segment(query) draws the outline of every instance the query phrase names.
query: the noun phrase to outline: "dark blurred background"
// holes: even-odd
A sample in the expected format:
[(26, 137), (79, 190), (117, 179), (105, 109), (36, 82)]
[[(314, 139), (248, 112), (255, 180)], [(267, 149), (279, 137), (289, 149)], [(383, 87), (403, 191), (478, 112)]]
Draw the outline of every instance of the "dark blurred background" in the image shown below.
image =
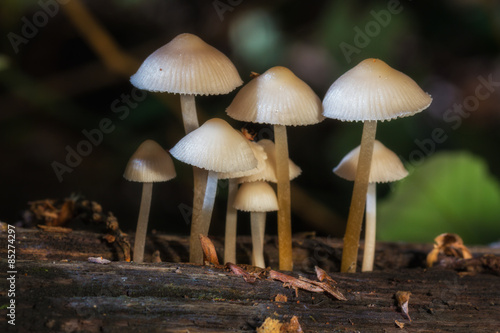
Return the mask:
[[(168, 150), (184, 135), (178, 96), (152, 93), (144, 95), (133, 90), (129, 78), (149, 54), (182, 32), (194, 33), (227, 55), (234, 63), (246, 84), (251, 71), (261, 73), (276, 65), (286, 66), (313, 88), (321, 99), (336, 78), (365, 58), (377, 57), (410, 76), (434, 98), (431, 107), (416, 116), (379, 124), (377, 138), (401, 157), (412, 173), (445, 151), (466, 152), (466, 160), (484, 166), (473, 185), (481, 187), (473, 194), (493, 193), (490, 205), (474, 207), (473, 216), (455, 224), (448, 221), (464, 214), (449, 213), (457, 207), (467, 210), (468, 192), (467, 169), (456, 180), (461, 191), (423, 187), (419, 193), (424, 199), (436, 195), (447, 199), (460, 194), (461, 203), (414, 207), (417, 212), (438, 212), (429, 234), (414, 238), (382, 231), (385, 239), (431, 241), (436, 232), (457, 232), (470, 242), (487, 243), (500, 239), (500, 198), (497, 181), (500, 176), (500, 109), (500, 7), (498, 1), (477, 0), (419, 1), (305, 1), (217, 0), (212, 1), (152, 0), (94, 1), (72, 0), (3, 0), (0, 4), (0, 148), (1, 164), (0, 221), (15, 223), (32, 200), (69, 197), (73, 193), (101, 203), (104, 210), (114, 212), (125, 232), (135, 230), (142, 185), (125, 181), (122, 174), (129, 157), (144, 139), (154, 139)], [(342, 236), (353, 184), (334, 176), (332, 169), (346, 153), (359, 144), (362, 125), (328, 119), (315, 126), (288, 128), (290, 158), (303, 169), (303, 174), (293, 182), (293, 228), (295, 232), (315, 230), (319, 235)], [(175, 160), (178, 176), (172, 181), (155, 185), (150, 222), (151, 228), (163, 232), (188, 235), (189, 227), (184, 218), (192, 202), (192, 172), (190, 167)], [(196, 98), (201, 123), (212, 117), (221, 117), (237, 128), (244, 126), (257, 132), (259, 138), (269, 138), (273, 134), (269, 127), (240, 123), (228, 118), (224, 111), (238, 90), (227, 95)], [(53, 166), (65, 163), (68, 147), (75, 150), (86, 138), (83, 131), (95, 130), (106, 117), (113, 124), (86, 156), (57, 177)], [(405, 229), (420, 227), (404, 222), (404, 214), (391, 218), (391, 200), (407, 196), (412, 187), (380, 185), (379, 200), (387, 207), (381, 212), (380, 229), (399, 222)], [(213, 235), (223, 234), (227, 182), (221, 181), (211, 229)], [(241, 214), (240, 233), (249, 233), (247, 215)], [(434, 140), (432, 131), (441, 128), (447, 139)], [(274, 233), (275, 216), (271, 215), (267, 232)], [(482, 191), (481, 181), (487, 182), (488, 191)], [(460, 226), (464, 224), (473, 225), (475, 231)]]

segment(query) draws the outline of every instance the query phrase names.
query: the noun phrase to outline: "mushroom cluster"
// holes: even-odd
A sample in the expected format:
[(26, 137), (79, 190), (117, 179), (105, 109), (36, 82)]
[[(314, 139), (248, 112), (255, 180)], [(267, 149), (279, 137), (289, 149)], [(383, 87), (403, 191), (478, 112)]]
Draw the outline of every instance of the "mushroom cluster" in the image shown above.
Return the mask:
[[(403, 178), (407, 173), (397, 156), (375, 139), (377, 122), (414, 115), (428, 107), (432, 100), (412, 79), (378, 59), (366, 59), (337, 79), (330, 87), (322, 102), (310, 87), (286, 67), (276, 66), (255, 77), (239, 90), (226, 110), (227, 116), (242, 122), (268, 124), (274, 126), (274, 142), (269, 140), (251, 141), (221, 118), (211, 118), (199, 127), (194, 96), (228, 94), (243, 83), (235, 67), (226, 56), (196, 36), (187, 33), (179, 35), (149, 56), (130, 80), (135, 87), (154, 92), (168, 92), (180, 95), (185, 134), (169, 152), (173, 157), (193, 167), (194, 190), (190, 245), (190, 262), (203, 263), (203, 257), (198, 235), (208, 236), (218, 179), (229, 179), (228, 200), (226, 215), (225, 262), (236, 262), (237, 210), (250, 212), (253, 249), (252, 264), (265, 268), (263, 247), (267, 212), (277, 211), (279, 266), (281, 270), (293, 270), (290, 180), (301, 174), (301, 169), (289, 159), (286, 126), (299, 126), (316, 124), (329, 117), (343, 121), (364, 121), (361, 144), (344, 158), (334, 171), (338, 176), (355, 181), (344, 240), (341, 272), (355, 272), (361, 227), (366, 204), (366, 238), (363, 271), (372, 270), (375, 244), (375, 183), (393, 181)], [(134, 252), (134, 261), (141, 262), (143, 258), (152, 182), (168, 180), (176, 176), (172, 162), (167, 152), (151, 139), (141, 145), (128, 164), (124, 177), (133, 181), (142, 181), (144, 185)], [(270, 183), (276, 183), (277, 197)], [(147, 169), (155, 176), (141, 174)]]

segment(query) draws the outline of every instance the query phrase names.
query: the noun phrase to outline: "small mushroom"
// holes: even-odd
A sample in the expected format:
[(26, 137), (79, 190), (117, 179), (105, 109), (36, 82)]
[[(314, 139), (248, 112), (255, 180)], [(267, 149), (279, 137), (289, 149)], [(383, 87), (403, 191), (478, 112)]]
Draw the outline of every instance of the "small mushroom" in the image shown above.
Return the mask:
[(350, 209), (344, 239), (344, 245), (341, 266), (341, 272), (355, 272), (360, 234), (368, 187), (371, 162), (377, 125), (377, 121), (388, 121), (395, 118), (410, 116), (422, 111), (430, 105), (432, 98), (426, 93), (408, 76), (392, 68), (380, 59), (366, 59), (345, 73), (332, 84), (326, 94), (323, 103), (325, 117), (347, 121), (364, 121), (360, 150), (360, 156), (354, 184)]
[(266, 219), (266, 213), (272, 211), (278, 211), (278, 203), (275, 192), (271, 186), (265, 182), (261, 181), (255, 182), (243, 183), (238, 190), (234, 203), (234, 207), (239, 210), (249, 212), (251, 213), (251, 227), (252, 243), (253, 247), (252, 252), (252, 264), (258, 267), (265, 268), (264, 251), (264, 242)]
[(237, 211), (233, 206), (238, 189), (238, 182), (241, 177), (248, 177), (254, 174), (259, 173), (267, 167), (267, 156), (266, 152), (262, 146), (252, 141), (248, 141), (257, 160), (257, 167), (253, 169), (245, 171), (232, 173), (219, 173), (219, 179), (228, 179), (228, 199), (226, 211), (225, 237), (224, 240), (224, 263), (230, 262), (235, 264), (237, 263), (236, 256), (237, 219)]
[(172, 159), (169, 155), (159, 144), (152, 140), (145, 140), (138, 148), (131, 157), (126, 167), (123, 177), (127, 180), (143, 183), (143, 188), (135, 239), (134, 248), (133, 261), (137, 263), (143, 262), (146, 237), (152, 194), (153, 182), (162, 182), (170, 180), (176, 177), (176, 173)]
[[(397, 181), (407, 176), (408, 172), (404, 167), (397, 155), (386, 147), (379, 141), (375, 139), (369, 178), (369, 182), (366, 200), (365, 225), (365, 241), (362, 270), (364, 272), (373, 270), (376, 238), (376, 183), (383, 183)], [(360, 151), (360, 145), (358, 147), (349, 152), (333, 170), (335, 174), (347, 180), (354, 181), (356, 174)]]
[(197, 129), (188, 134), (177, 143), (170, 151), (175, 158), (183, 162), (202, 169), (208, 170), (208, 176), (201, 214), (200, 225), (198, 226), (199, 234), (207, 237), (209, 229), (216, 192), (218, 176), (219, 173), (234, 173), (244, 171), (251, 170), (257, 167), (258, 162), (248, 141), (239, 132), (234, 129), (224, 120), (217, 118), (212, 118)]
[(271, 68), (261, 75), (254, 78), (239, 91), (226, 111), (229, 116), (237, 120), (248, 122), (263, 123), (274, 125), (274, 132), (276, 147), (276, 161), (278, 200), (279, 204), (278, 223), (279, 267), (283, 270), (293, 270), (290, 192), (287, 137), (286, 126), (309, 125), (323, 121), (321, 101), (311, 88), (285, 67), (277, 66)]
[[(195, 95), (212, 95), (227, 94), (243, 83), (236, 69), (232, 63), (225, 55), (196, 36), (188, 33), (182, 33), (154, 52), (146, 59), (135, 74), (131, 76), (130, 80), (133, 85), (140, 89), (157, 92), (166, 92), (180, 94), (180, 98), (184, 127), (187, 134), (199, 127), (195, 101)], [(193, 166), (194, 189), (193, 208), (190, 241), (190, 261), (203, 264), (203, 256), (198, 237), (200, 232), (201, 212), (208, 173)]]

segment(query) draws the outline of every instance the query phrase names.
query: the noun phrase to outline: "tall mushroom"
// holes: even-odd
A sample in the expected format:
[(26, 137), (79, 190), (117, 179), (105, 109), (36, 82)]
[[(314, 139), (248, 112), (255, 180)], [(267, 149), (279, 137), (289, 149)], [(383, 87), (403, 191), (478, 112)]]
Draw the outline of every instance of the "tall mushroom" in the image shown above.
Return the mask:
[(152, 140), (145, 140), (138, 148), (131, 157), (127, 165), (123, 177), (128, 180), (143, 183), (142, 195), (136, 232), (134, 246), (133, 261), (137, 263), (143, 262), (146, 237), (152, 194), (153, 182), (162, 182), (170, 180), (176, 177), (174, 166), (172, 159), (164, 149), (159, 144)]
[(321, 114), (322, 108), (320, 99), (308, 85), (293, 74), (289, 69), (277, 65), (255, 78), (241, 88), (226, 111), (229, 116), (237, 120), (248, 122), (263, 123), (274, 125), (274, 132), (276, 148), (276, 160), (278, 199), (279, 204), (278, 219), (279, 266), (281, 270), (293, 270), (292, 249), (291, 224), (290, 189), (288, 158), (288, 148), (286, 126), (309, 125), (321, 122), (324, 118)]
[(252, 264), (258, 267), (265, 268), (264, 251), (264, 242), (266, 219), (266, 213), (269, 212), (278, 210), (278, 202), (273, 188), (267, 183), (262, 181), (246, 183), (241, 185), (237, 193), (234, 203), (234, 207), (239, 210), (249, 212), (251, 213), (252, 256)]
[(360, 155), (358, 164), (344, 240), (341, 268), (341, 272), (355, 272), (356, 268), (360, 234), (369, 180), (370, 168), (376, 131), (377, 121), (383, 121), (401, 117), (411, 116), (425, 109), (430, 105), (432, 98), (419, 87), (411, 78), (399, 71), (395, 70), (379, 59), (366, 59), (340, 77), (332, 84), (327, 92), (323, 101), (324, 110), (323, 115), (329, 118), (338, 119), (342, 121), (364, 121), (360, 150)]
[(170, 151), (175, 158), (183, 162), (202, 169), (208, 170), (208, 176), (201, 214), (199, 230), (200, 234), (207, 236), (209, 230), (212, 212), (215, 199), (218, 177), (218, 173), (240, 172), (253, 169), (257, 167), (258, 162), (249, 143), (239, 132), (234, 129), (224, 120), (217, 118), (212, 118), (197, 129), (188, 134), (177, 143)]
[[(199, 127), (194, 95), (212, 95), (227, 94), (243, 83), (236, 69), (230, 60), (222, 53), (193, 34), (184, 33), (177, 36), (172, 40), (152, 53), (143, 63), (135, 74), (131, 76), (130, 81), (136, 88), (156, 92), (166, 92), (180, 94), (180, 98), (184, 127), (187, 134)], [(203, 263), (203, 255), (198, 236), (200, 232), (200, 217), (204, 194), (204, 190), (206, 183), (207, 173), (193, 167), (194, 187), (193, 209), (190, 242), (190, 262)]]
[[(404, 167), (397, 155), (386, 147), (379, 141), (375, 139), (369, 178), (369, 182), (366, 200), (365, 225), (365, 241), (362, 270), (364, 272), (373, 270), (376, 238), (376, 183), (384, 183), (397, 181), (407, 176), (408, 172)], [(358, 147), (349, 152), (333, 170), (335, 174), (347, 180), (354, 181), (356, 174), (360, 152), (360, 145)]]

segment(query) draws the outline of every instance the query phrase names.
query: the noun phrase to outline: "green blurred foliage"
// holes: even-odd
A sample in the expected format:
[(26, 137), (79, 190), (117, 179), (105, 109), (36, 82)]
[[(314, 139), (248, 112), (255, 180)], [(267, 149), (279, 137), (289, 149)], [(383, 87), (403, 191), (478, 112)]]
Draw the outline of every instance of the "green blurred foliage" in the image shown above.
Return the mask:
[(389, 240), (394, 241), (403, 240), (419, 242), (430, 242), (438, 235), (442, 233), (457, 233), (463, 238), (464, 242), (471, 244), (487, 242), (492, 242), (498, 240), (498, 228), (500, 221), (500, 189), (499, 182), (490, 174), (486, 161), (467, 152), (442, 152), (435, 154), (413, 170), (406, 178), (396, 183), (388, 197), (378, 205), (378, 238), (382, 240)]

